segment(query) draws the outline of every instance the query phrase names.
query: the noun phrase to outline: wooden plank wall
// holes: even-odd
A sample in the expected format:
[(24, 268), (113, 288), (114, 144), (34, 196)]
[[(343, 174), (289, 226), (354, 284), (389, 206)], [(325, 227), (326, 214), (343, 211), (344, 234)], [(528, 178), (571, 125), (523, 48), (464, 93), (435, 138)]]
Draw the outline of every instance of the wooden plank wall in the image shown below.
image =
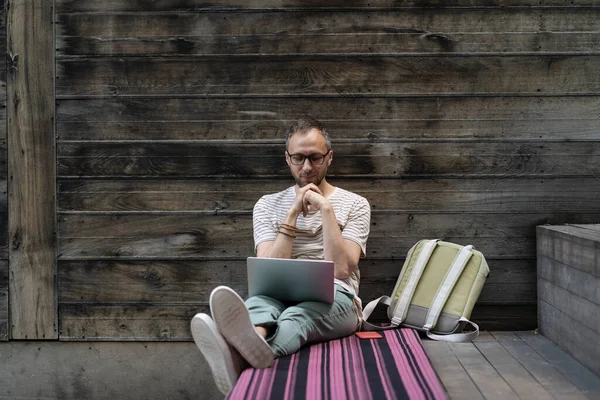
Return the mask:
[(58, 315), (56, 281), (56, 201), (55, 123), (53, 3), (46, 0), (16, 0), (7, 5), (7, 37), (9, 64), (7, 79), (7, 116), (8, 202), (9, 294), (11, 339), (58, 339)]
[(208, 296), (214, 285), (227, 284), (245, 294), (245, 257), (252, 254), (251, 208), (262, 194), (281, 190), (292, 183), (283, 156), (285, 127), (305, 112), (322, 120), (332, 132), (335, 156), (329, 181), (369, 198), (373, 211), (367, 259), (361, 263), (363, 300), (391, 292), (408, 248), (419, 239), (437, 237), (475, 246), (487, 256), (492, 272), (472, 317), (485, 329), (530, 329), (536, 326), (535, 225), (600, 221), (600, 74), (600, 8), (595, 0), (549, 1), (543, 6), (536, 0), (370, 1), (218, 0), (207, 3), (182, 0), (124, 2), (115, 0), (56, 0), (58, 231), (60, 337), (64, 339), (169, 340), (189, 339), (188, 320), (196, 311), (206, 311)]
[[(9, 336), (9, 325), (8, 318), (9, 314), (8, 291), (9, 284), (8, 277), (8, 217), (7, 186), (7, 141), (6, 82), (6, 57), (0, 57), (0, 341), (8, 340)], [(0, 0), (0, 54), (7, 54), (6, 22), (6, 14), (3, 0)]]

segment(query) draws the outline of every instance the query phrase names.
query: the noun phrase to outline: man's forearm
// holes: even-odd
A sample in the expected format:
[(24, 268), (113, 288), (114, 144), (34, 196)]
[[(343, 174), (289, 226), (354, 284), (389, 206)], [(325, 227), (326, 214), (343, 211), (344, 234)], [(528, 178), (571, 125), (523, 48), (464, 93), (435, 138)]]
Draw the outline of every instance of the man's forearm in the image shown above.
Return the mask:
[(325, 260), (333, 261), (335, 265), (335, 277), (339, 279), (346, 279), (354, 270), (356, 266), (352, 261), (347, 248), (345, 241), (342, 236), (334, 211), (331, 206), (322, 207), (321, 212), (323, 224), (323, 234), (324, 256)]
[[(278, 228), (288, 234), (278, 233), (275, 240), (258, 248), (257, 255), (258, 257), (273, 258), (291, 258), (294, 239), (295, 233), (282, 228)], [(296, 225), (297, 216), (288, 215), (282, 223), (292, 226)]]

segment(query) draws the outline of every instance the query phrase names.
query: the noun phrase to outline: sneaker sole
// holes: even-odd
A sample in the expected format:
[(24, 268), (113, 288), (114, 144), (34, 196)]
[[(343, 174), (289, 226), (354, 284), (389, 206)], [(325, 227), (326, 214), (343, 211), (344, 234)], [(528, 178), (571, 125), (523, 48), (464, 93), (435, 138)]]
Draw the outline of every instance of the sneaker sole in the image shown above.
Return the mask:
[(268, 344), (256, 331), (250, 320), (248, 311), (241, 297), (233, 290), (225, 286), (221, 286), (212, 291), (210, 298), (210, 303), (211, 313), (217, 326), (219, 331), (223, 336), (240, 354), (253, 368), (268, 368), (272, 365), (274, 358), (273, 352)]
[(191, 320), (191, 329), (192, 335), (197, 346), (210, 366), (215, 384), (220, 391), (226, 395), (231, 391), (237, 380), (237, 374), (233, 365), (232, 356), (227, 344), (220, 334), (214, 321), (207, 314), (198, 314)]

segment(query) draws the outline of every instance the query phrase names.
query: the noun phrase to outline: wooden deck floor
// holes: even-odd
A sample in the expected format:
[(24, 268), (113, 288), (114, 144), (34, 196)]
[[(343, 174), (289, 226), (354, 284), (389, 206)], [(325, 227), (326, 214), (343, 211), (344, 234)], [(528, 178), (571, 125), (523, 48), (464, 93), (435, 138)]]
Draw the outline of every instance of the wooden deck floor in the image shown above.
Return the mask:
[(600, 378), (587, 369), (544, 337), (533, 332), (483, 332), (475, 341), (467, 343), (453, 343), (439, 342), (423, 339), (423, 344), (432, 364), (435, 369), (451, 400), (484, 399), (490, 400), (495, 399), (562, 399), (577, 400), (600, 399)]

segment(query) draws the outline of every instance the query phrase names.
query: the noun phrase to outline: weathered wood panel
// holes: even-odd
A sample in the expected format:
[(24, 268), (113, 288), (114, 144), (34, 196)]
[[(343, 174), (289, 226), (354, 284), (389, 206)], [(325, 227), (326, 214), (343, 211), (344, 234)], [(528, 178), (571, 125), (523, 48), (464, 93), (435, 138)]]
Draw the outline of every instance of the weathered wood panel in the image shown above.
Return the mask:
[[(444, 210), (448, 212), (491, 212), (500, 213), (523, 212), (527, 213), (542, 212), (563, 212), (576, 204), (580, 212), (597, 212), (600, 187), (595, 186), (597, 178), (525, 178), (470, 179), (456, 178), (426, 179), (360, 180), (341, 177), (330, 182), (368, 198), (373, 210), (391, 210), (420, 212)], [(175, 210), (202, 211), (212, 210), (216, 212), (251, 210), (255, 203), (263, 194), (276, 192), (293, 185), (293, 180), (235, 179), (192, 179), (138, 180), (134, 179), (120, 180), (100, 179), (88, 180), (74, 179), (59, 179), (58, 190), (59, 210), (118, 212), (171, 211)]]
[(600, 277), (594, 276), (572, 267), (549, 258), (542, 253), (537, 253), (537, 271), (538, 279), (542, 278), (543, 282), (550, 282), (557, 287), (586, 300), (600, 307), (600, 281)]
[(598, 242), (600, 242), (600, 234), (596, 233), (587, 234), (576, 227), (566, 226), (561, 226), (550, 229), (542, 227), (538, 228), (538, 239), (537, 243), (538, 253), (543, 256), (551, 259), (568, 266), (582, 271), (587, 274), (594, 277), (600, 277), (600, 262), (598, 262), (599, 254), (597, 250)]
[(4, 156), (4, 170), (0, 167), (0, 189), (0, 260), (7, 260), (9, 256), (8, 247), (8, 226), (9, 222), (8, 213), (8, 200), (6, 176), (6, 159), (7, 155), (5, 147), (4, 149), (0, 149), (0, 157)]
[[(573, 320), (577, 321), (591, 331), (596, 335), (596, 344), (600, 336), (600, 321), (596, 316), (600, 314), (600, 305), (596, 304), (581, 296), (561, 288), (555, 284), (542, 278), (538, 277), (538, 298), (563, 313), (570, 316)], [(549, 326), (556, 330), (558, 327)]]
[[(133, 214), (62, 214), (59, 218), (59, 259), (88, 259), (113, 257), (165, 259), (172, 258), (208, 258), (212, 257), (243, 258), (253, 254), (251, 212), (227, 214), (208, 212), (204, 213)], [(587, 221), (599, 218), (600, 213), (588, 214), (497, 214), (491, 213), (473, 214), (465, 218), (463, 213), (412, 213), (392, 211), (386, 212), (375, 211), (372, 215), (371, 232), (367, 249), (368, 258), (403, 258), (409, 248), (422, 237), (437, 237), (461, 243), (469, 242), (490, 258), (503, 257), (519, 258), (535, 256), (535, 226), (543, 224), (558, 224), (575, 219)]]
[[(117, 214), (76, 213), (62, 214), (59, 218), (59, 228), (62, 239), (82, 238), (97, 239), (108, 239), (113, 238), (138, 240), (146, 237), (167, 240), (170, 236), (173, 247), (169, 254), (177, 254), (190, 246), (198, 246), (194, 251), (201, 250), (202, 246), (214, 244), (214, 251), (220, 252), (229, 245), (222, 241), (228, 235), (238, 232), (235, 237), (229, 236), (231, 241), (239, 244), (231, 248), (242, 250), (252, 243), (250, 239), (239, 242), (237, 237), (244, 237), (251, 229), (251, 212), (245, 211), (236, 213), (191, 213), (187, 212), (157, 213)], [(497, 214), (483, 213), (473, 214), (472, 219), (465, 221), (461, 213), (410, 213), (391, 210), (382, 212), (373, 212), (371, 237), (384, 239), (407, 238), (414, 236), (430, 236), (436, 233), (445, 233), (444, 237), (457, 235), (467, 238), (535, 238), (535, 226), (571, 217), (570, 215), (546, 214)], [(112, 256), (103, 250), (108, 248), (101, 245), (89, 255)], [(599, 213), (589, 214), (579, 214), (581, 219), (598, 217)], [(69, 248), (68, 244), (61, 248), (62, 257), (68, 257), (63, 251)], [(144, 243), (140, 241), (138, 249), (143, 252)], [(507, 253), (507, 256), (519, 256), (519, 252)], [(181, 242), (177, 244), (176, 237), (181, 237)], [(234, 254), (223, 254), (225, 258)], [(189, 237), (184, 235), (189, 231)]]
[[(329, 9), (346, 10), (350, 8), (358, 8), (364, 10), (380, 8), (388, 9), (393, 8), (418, 7), (428, 8), (469, 7), (485, 7), (491, 9), (498, 7), (518, 6), (533, 7), (540, 6), (539, 0), (413, 0), (403, 1), (399, 4), (397, 0), (312, 0), (308, 2), (304, 0), (215, 0), (208, 2), (199, 2), (195, 0), (168, 0), (157, 2), (123, 2), (119, 0), (57, 0), (56, 5), (58, 12), (76, 12), (95, 11), (99, 12), (114, 11), (204, 11), (238, 9), (257, 9), (261, 10), (270, 9), (303, 10), (307, 8), (314, 9)], [(599, 6), (597, 0), (548, 0), (542, 3), (546, 6), (574, 7), (581, 6)]]
[[(190, 317), (199, 312), (209, 312), (208, 305), (192, 306), (180, 306), (145, 304), (141, 303), (133, 304), (85, 304), (61, 303), (60, 308), (61, 319), (60, 324), (61, 339), (68, 340), (191, 340), (191, 335), (189, 329)], [(535, 322), (531, 318), (531, 314), (535, 315), (535, 306), (485, 306), (477, 305), (474, 310), (473, 317), (483, 329), (504, 328), (511, 326), (517, 326), (521, 329), (528, 330), (535, 328)]]
[(422, 344), (434, 369), (450, 399), (461, 399), (484, 400), (485, 398), (458, 360), (454, 353), (446, 342), (428, 341), (423, 341)]
[[(589, 371), (567, 354), (556, 347), (545, 337), (528, 331), (506, 332), (482, 332), (473, 343), (454, 345), (449, 343), (429, 340), (424, 340), (423, 345), (427, 354), (451, 400), (470, 399), (484, 399), (559, 400), (585, 400), (598, 399), (600, 392), (600, 379)], [(506, 390), (506, 382), (514, 390), (514, 394), (507, 396), (497, 396)], [(460, 364), (459, 359), (468, 354), (465, 364)], [(457, 354), (451, 349), (458, 349)], [(482, 379), (483, 374), (488, 380)]]
[(485, 398), (491, 400), (501, 400), (510, 398), (515, 399), (519, 397), (511, 387), (505, 378), (503, 379), (500, 374), (503, 370), (497, 371), (483, 354), (478, 351), (474, 344), (470, 343), (449, 343), (448, 345), (457, 358), (459, 362), (477, 386), (481, 392), (485, 394)]
[(185, 13), (175, 11), (159, 13), (155, 12), (117, 13), (110, 12), (74, 13), (58, 14), (58, 33), (68, 37), (86, 36), (97, 37), (131, 37), (132, 31), (139, 37), (151, 37), (166, 32), (174, 36), (213, 36), (215, 41), (219, 36), (241, 36), (271, 34), (320, 35), (351, 33), (358, 36), (363, 33), (417, 33), (422, 34), (439, 32), (484, 33), (500, 34), (510, 32), (520, 33), (533, 32), (596, 32), (600, 9), (596, 8), (563, 7), (559, 8), (545, 7), (541, 8), (485, 8), (437, 9), (432, 14), (431, 9), (405, 8), (394, 10), (356, 10), (351, 8), (316, 11), (302, 11), (291, 12), (282, 10), (245, 12), (238, 10), (225, 11)]
[[(5, 260), (0, 260), (0, 341), (4, 341), (8, 340), (9, 336), (9, 306), (8, 301), (9, 295), (8, 291), (9, 287), (9, 279), (8, 272), (9, 274), (8, 262)], [(2, 225), (5, 227), (7, 225)]]
[[(0, 341), (8, 340), (9, 336), (9, 305), (8, 301), (9, 297), (8, 290), (9, 285), (8, 274), (8, 220), (7, 187), (7, 155), (6, 140), (7, 140), (6, 81), (7, 66), (6, 57), (0, 57)], [(6, 14), (3, 0), (0, 7), (0, 54), (7, 54), (6, 25)]]
[(237, 11), (190, 13), (136, 13), (108, 14), (96, 13), (59, 14), (57, 57), (79, 55), (130, 55), (271, 54), (378, 54), (445, 52), (459, 53), (508, 52), (591, 52), (600, 50), (600, 33), (595, 31), (600, 10), (575, 8), (567, 9), (546, 8), (538, 9), (456, 9), (446, 8), (433, 13), (428, 9), (404, 9), (400, 11), (361, 10), (308, 12), (300, 11), (293, 13), (280, 11), (243, 13)]
[[(239, 290), (242, 295), (247, 295), (246, 259), (202, 261), (60, 261), (59, 282), (60, 286), (59, 301), (63, 303), (152, 303), (154, 298), (158, 296), (162, 303), (174, 305), (189, 305), (200, 304), (207, 305), (210, 293), (215, 286), (229, 284)], [(480, 301), (481, 305), (516, 304), (531, 304), (535, 298), (535, 279), (531, 279), (531, 270), (535, 270), (535, 260), (488, 260), (495, 272), (486, 283)], [(390, 271), (396, 271), (399, 275), (404, 259), (394, 260), (366, 260), (360, 263), (361, 275), (368, 284), (361, 288), (360, 294), (365, 302), (391, 292), (398, 276), (391, 276)], [(521, 290), (506, 290), (510, 287), (520, 288)]]
[[(600, 313), (600, 225), (584, 225), (554, 226), (541, 226), (537, 228), (538, 243), (537, 278), (537, 294), (539, 306), (538, 319), (542, 333), (547, 334), (549, 338), (596, 374), (600, 373), (599, 350), (597, 344), (600, 339), (600, 323), (597, 317)], [(564, 332), (567, 330), (577, 330), (577, 333)]]
[(190, 325), (190, 318), (198, 312), (209, 312), (208, 307), (195, 305), (186, 307), (157, 304), (121, 304), (117, 303), (105, 304), (79, 304), (61, 303), (59, 309), (61, 317), (60, 322), (60, 336), (62, 340), (131, 340), (135, 341), (144, 340), (191, 340)]
[(57, 1), (57, 105), (61, 337), (68, 339), (187, 339), (192, 312), (207, 310), (206, 299), (213, 285), (226, 283), (245, 293), (244, 258), (252, 253), (251, 207), (262, 194), (277, 191), (292, 183), (283, 158), (283, 136), (291, 120), (308, 113), (324, 121), (334, 138), (334, 163), (330, 170), (332, 183), (367, 196), (374, 209), (367, 259), (362, 262), (361, 296), (366, 300), (391, 291), (407, 249), (421, 237), (439, 237), (461, 243), (472, 243), (485, 254), (493, 270), (472, 316), (485, 329), (535, 329), (535, 224), (589, 222), (600, 219), (598, 170), (599, 146), (599, 4), (591, 0), (550, 2), (475, 0), (394, 2), (388, 0), (339, 2), (255, 0), (202, 3), (179, 0), (157, 2)]
[[(263, 95), (280, 96), (316, 94), (320, 96), (343, 95), (413, 95), (474, 94), (586, 94), (600, 92), (600, 75), (596, 73), (600, 66), (600, 56), (593, 55), (575, 56), (469, 56), (395, 56), (373, 55), (352, 56), (348, 55), (328, 56), (284, 56), (243, 56), (235, 57), (215, 56), (180, 58), (162, 57), (92, 58), (64, 59), (57, 62), (56, 92), (58, 97), (67, 96), (158, 95), (163, 96), (190, 95)], [(506, 79), (517, 75), (520, 79)]]
[[(600, 142), (533, 143), (480, 143), (471, 141), (431, 143), (419, 141), (412, 142), (342, 143), (335, 145), (334, 154), (335, 164), (328, 170), (331, 177), (342, 175), (368, 178), (459, 175), (526, 176), (536, 175), (547, 176), (586, 176), (591, 177), (600, 175)], [(280, 144), (192, 142), (174, 143), (127, 143), (63, 142), (58, 144), (58, 174), (65, 177), (126, 176), (155, 176), (187, 177), (214, 176), (245, 177), (281, 177), (290, 175)], [(581, 164), (580, 157), (584, 157), (589, 163)]]
[[(60, 303), (60, 332), (62, 340), (191, 340), (191, 335), (189, 329), (190, 317), (199, 312), (209, 312), (208, 304), (203, 304), (189, 306), (162, 304), (147, 304), (143, 303), (129, 304), (113, 303), (109, 304), (93, 303)], [(535, 305), (502, 306), (494, 306), (476, 305), (473, 311), (472, 318), (478, 322), (480, 327), (487, 330), (496, 328), (505, 329), (509, 326), (516, 326), (524, 330), (530, 330), (536, 328), (536, 321), (530, 316), (535, 315), (536, 309)]]
[[(554, 399), (550, 393), (514, 358), (510, 354), (500, 343), (491, 339), (487, 341), (475, 341), (474, 344), (484, 357), (500, 375), (502, 380), (506, 381), (517, 394), (519, 399), (544, 400)], [(485, 390), (484, 393), (489, 393)]]
[(8, 134), (9, 249), (9, 284), (11, 337), (15, 339), (54, 339), (58, 338), (57, 323), (55, 236), (55, 187), (54, 88), (53, 3), (41, 0), (11, 2), (7, 10), (7, 38), (9, 45), (7, 54), (10, 58), (7, 86), (8, 100)]
[(142, 42), (137, 38), (71, 37), (67, 36), (59, 38), (58, 56), (101, 55), (109, 56), (130, 55), (141, 55), (164, 56), (180, 54), (192, 55), (213, 54), (268, 54), (289, 53), (308, 54), (313, 52), (323, 54), (349, 53), (366, 54), (386, 53), (390, 54), (407, 53), (449, 52), (458, 53), (558, 53), (565, 54), (600, 52), (600, 33), (520, 33), (509, 35), (483, 33), (463, 34), (453, 34), (451, 38), (441, 33), (424, 33), (379, 34), (375, 33), (317, 35), (296, 35), (283, 42), (275, 35), (264, 36), (250, 35), (240, 37), (188, 36), (184, 38), (179, 36), (150, 38), (146, 37)]
[(338, 139), (369, 139), (373, 140), (395, 138), (428, 140), (435, 139), (465, 139), (472, 138), (509, 141), (530, 140), (592, 140), (598, 140), (598, 111), (600, 107), (600, 98), (595, 96), (543, 97), (520, 96), (516, 97), (455, 97), (324, 97), (313, 96), (285, 98), (167, 98), (139, 98), (121, 97), (85, 100), (57, 100), (57, 129), (61, 140), (251, 140), (282, 139), (291, 120), (302, 114), (319, 115)]
[[(237, 237), (231, 230), (211, 242), (221, 248), (209, 249), (204, 245), (201, 250), (194, 249), (185, 254), (169, 254), (159, 242), (167, 242), (172, 249), (182, 237), (158, 231), (165, 236), (151, 244), (145, 232), (151, 218), (155, 225), (185, 232), (196, 232), (196, 228), (183, 225), (188, 221), (194, 221), (203, 232), (217, 232), (208, 226), (214, 218), (187, 215), (177, 216), (171, 222), (156, 220), (161, 215), (139, 216), (141, 222), (127, 222), (122, 226), (112, 215), (113, 225), (93, 220), (112, 218), (104, 215), (62, 215), (72, 219), (71, 227), (81, 236), (95, 236), (89, 239), (75, 239), (76, 250), (84, 250), (88, 240), (97, 246), (114, 247), (115, 253), (94, 254), (92, 249), (84, 254), (62, 254), (63, 259), (73, 258), (95, 260), (103, 258), (118, 260), (133, 257), (162, 259), (172, 257), (184, 260), (150, 262), (146, 261), (60, 261), (62, 332), (70, 332), (66, 337), (74, 338), (89, 337), (89, 329), (95, 330), (97, 335), (110, 334), (114, 338), (123, 338), (132, 333), (128, 329), (141, 329), (145, 336), (157, 332), (163, 332), (160, 337), (168, 339), (188, 338), (187, 325), (190, 316), (181, 315), (180, 320), (126, 322), (124, 318), (114, 319), (92, 313), (85, 319), (72, 317), (68, 311), (77, 304), (80, 310), (100, 310), (93, 304), (122, 304), (155, 303), (156, 297), (172, 312), (195, 305), (206, 312), (209, 293), (217, 285), (225, 283), (246, 294), (244, 257), (252, 251), (250, 246), (232, 255), (240, 243), (252, 246), (247, 237), (251, 232), (243, 232)], [(493, 273), (485, 287), (474, 316), (484, 327), (504, 327), (518, 325), (522, 329), (535, 328), (535, 320), (530, 317), (535, 314), (535, 300), (534, 262), (534, 238), (529, 238), (530, 261), (489, 259)], [(400, 269), (406, 249), (420, 237), (403, 240), (395, 237), (393, 242), (403, 246), (397, 250), (398, 260), (388, 261), (389, 249), (372, 249), (380, 242), (389, 247), (389, 234), (382, 241), (375, 238), (382, 234), (374, 232), (368, 248), (368, 258), (361, 263), (363, 281), (360, 294), (366, 301), (391, 291)], [(237, 227), (250, 225), (250, 215), (235, 215)], [(524, 250), (511, 245), (512, 259), (526, 256)], [(373, 229), (377, 230), (385, 222), (375, 215)], [(477, 247), (485, 246), (491, 239), (484, 238), (474, 243)], [(161, 254), (151, 254), (153, 248), (162, 248)], [(458, 242), (470, 239), (462, 237), (450, 238)], [(141, 249), (139, 253), (130, 252), (136, 245)], [(200, 254), (208, 259), (194, 261)], [(189, 247), (191, 242), (189, 237), (184, 247)], [(389, 225), (395, 229), (398, 224), (393, 222)], [(219, 229), (233, 224), (220, 224)], [(512, 243), (515, 239), (507, 239), (505, 243)], [(111, 231), (103, 233), (102, 226)], [(431, 223), (418, 223), (425, 227)], [(508, 304), (519, 305), (511, 309)], [(119, 331), (118, 326), (128, 327)], [(432, 216), (435, 223), (440, 220)]]
[(581, 321), (564, 312), (544, 301), (540, 299), (539, 304), (539, 326), (544, 335), (571, 355), (596, 374), (600, 371), (600, 360), (597, 355), (598, 351), (598, 333), (581, 323)]
[(587, 400), (586, 396), (552, 365), (545, 360), (533, 349), (512, 332), (494, 332), (493, 335), (502, 345), (520, 364), (524, 366), (533, 377), (548, 391), (553, 394), (554, 398), (580, 400)]
[(594, 374), (573, 358), (569, 354), (562, 351), (547, 339), (535, 332), (515, 332), (517, 336), (531, 347), (546, 360), (554, 366), (571, 382), (586, 394), (588, 397), (600, 395), (600, 377)]

